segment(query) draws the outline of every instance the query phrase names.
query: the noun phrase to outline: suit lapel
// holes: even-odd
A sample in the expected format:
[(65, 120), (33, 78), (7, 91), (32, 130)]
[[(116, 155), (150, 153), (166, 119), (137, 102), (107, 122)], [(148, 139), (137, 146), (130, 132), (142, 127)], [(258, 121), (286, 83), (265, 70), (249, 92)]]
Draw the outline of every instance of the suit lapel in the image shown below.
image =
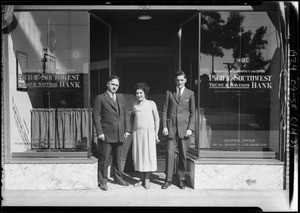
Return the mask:
[[(183, 91), (181, 98), (180, 102), (181, 101), (183, 100), (187, 97), (185, 96), (188, 96), (188, 92), (189, 93), (187, 88), (186, 87)], [(177, 102), (178, 104), (179, 102), (177, 95), (177, 91), (176, 91), (174, 92), (173, 93), (174, 98)]]
[(186, 87), (183, 91), (183, 93), (181, 97), (181, 100), (185, 100), (188, 94), (188, 90)]
[(177, 94), (177, 91), (176, 91), (174, 92), (173, 93), (174, 99), (178, 102), (176, 103), (180, 102), (178, 100)]
[(107, 91), (104, 96), (105, 98), (108, 102), (114, 109), (116, 111), (117, 111), (116, 106), (113, 100), (109, 94), (108, 93)]
[(121, 102), (121, 98), (119, 98), (119, 94), (116, 94), (116, 100), (117, 98), (116, 102), (117, 100), (117, 105), (118, 109), (116, 109), (119, 115), (120, 115), (121, 105), (120, 100)]

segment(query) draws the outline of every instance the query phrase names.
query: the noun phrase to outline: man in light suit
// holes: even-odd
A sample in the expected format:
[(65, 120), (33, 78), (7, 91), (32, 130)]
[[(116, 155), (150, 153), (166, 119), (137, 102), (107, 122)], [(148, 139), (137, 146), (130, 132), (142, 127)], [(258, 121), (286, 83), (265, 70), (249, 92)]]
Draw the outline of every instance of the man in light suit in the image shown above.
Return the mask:
[(179, 181), (179, 188), (184, 190), (185, 186), (184, 182), (185, 178), (186, 164), (186, 160), (189, 138), (192, 134), (195, 128), (195, 101), (194, 92), (184, 87), (187, 81), (186, 74), (182, 71), (177, 72), (175, 80), (176, 84), (176, 90), (173, 92), (167, 91), (163, 109), (162, 119), (163, 123), (163, 135), (168, 137), (167, 144), (167, 150), (166, 173), (166, 180), (161, 189), (167, 189), (171, 184), (172, 180), (175, 157), (175, 151), (177, 147), (179, 152), (178, 167), (178, 171), (177, 173)]
[(115, 76), (111, 76), (107, 84), (107, 91), (99, 95), (95, 98), (93, 112), (93, 121), (97, 132), (98, 138), (98, 149), (99, 153), (98, 168), (98, 179), (100, 188), (105, 191), (108, 190), (107, 184), (108, 180), (108, 167), (110, 163), (111, 154), (113, 159), (112, 163), (113, 169), (113, 175), (115, 183), (121, 185), (126, 186), (130, 185), (122, 179), (121, 163), (122, 159), (122, 145), (130, 133), (130, 122), (128, 116), (124, 97), (120, 94), (116, 94), (119, 86), (119, 77)]

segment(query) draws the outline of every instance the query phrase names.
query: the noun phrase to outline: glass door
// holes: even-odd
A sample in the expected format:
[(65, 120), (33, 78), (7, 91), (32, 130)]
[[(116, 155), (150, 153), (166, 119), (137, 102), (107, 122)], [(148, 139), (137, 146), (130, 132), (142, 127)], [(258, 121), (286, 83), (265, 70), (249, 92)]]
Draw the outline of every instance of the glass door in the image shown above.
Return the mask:
[(91, 12), (90, 15), (90, 83), (91, 104), (92, 108), (94, 103), (93, 103), (96, 96), (106, 91), (107, 85), (107, 80), (111, 72), (111, 59), (110, 54), (111, 44), (110, 39), (111, 29), (110, 25)]
[(199, 146), (198, 142), (199, 140), (199, 121), (201, 110), (199, 107), (199, 47), (199, 41), (200, 35), (199, 26), (200, 22), (198, 13), (192, 16), (181, 25), (178, 33), (179, 41), (179, 69), (185, 72), (187, 78), (187, 82), (185, 86), (193, 91), (195, 95), (196, 111), (196, 125), (194, 133), (190, 139), (189, 148), (189, 153), (193, 153), (197, 157), (197, 150)]
[[(90, 106), (93, 107), (96, 96), (106, 91), (107, 87), (107, 81), (111, 72), (111, 42), (110, 38), (111, 32), (111, 26), (92, 12), (90, 12), (90, 80)], [(93, 156), (97, 156), (97, 150), (96, 143), (91, 143), (91, 151)], [(93, 141), (95, 142), (97, 139), (95, 128), (93, 128)]]

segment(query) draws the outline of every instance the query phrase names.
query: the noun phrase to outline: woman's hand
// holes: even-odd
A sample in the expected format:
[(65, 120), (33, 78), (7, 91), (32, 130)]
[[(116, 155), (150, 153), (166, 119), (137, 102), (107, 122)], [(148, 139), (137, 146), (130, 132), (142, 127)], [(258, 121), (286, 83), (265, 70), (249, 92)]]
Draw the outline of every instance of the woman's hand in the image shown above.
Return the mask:
[(159, 144), (160, 141), (157, 133), (155, 136), (156, 143)]

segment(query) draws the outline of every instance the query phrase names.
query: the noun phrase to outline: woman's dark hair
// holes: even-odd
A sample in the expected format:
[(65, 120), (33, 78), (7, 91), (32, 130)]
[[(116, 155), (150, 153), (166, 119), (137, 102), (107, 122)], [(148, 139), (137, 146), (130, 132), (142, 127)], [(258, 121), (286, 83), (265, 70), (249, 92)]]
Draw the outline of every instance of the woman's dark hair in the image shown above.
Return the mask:
[(150, 89), (150, 88), (146, 83), (142, 82), (138, 83), (137, 83), (134, 88), (136, 93), (136, 90), (141, 89), (144, 91), (146, 97), (149, 93)]

